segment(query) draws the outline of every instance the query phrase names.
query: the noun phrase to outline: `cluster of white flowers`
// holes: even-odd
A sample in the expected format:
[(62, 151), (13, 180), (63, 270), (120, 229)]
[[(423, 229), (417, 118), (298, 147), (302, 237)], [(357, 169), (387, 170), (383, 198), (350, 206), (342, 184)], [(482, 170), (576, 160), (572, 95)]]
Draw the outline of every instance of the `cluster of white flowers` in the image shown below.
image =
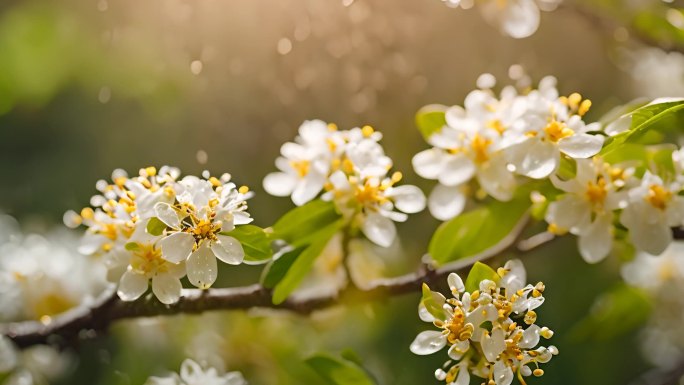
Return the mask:
[(169, 304), (179, 301), (182, 288), (180, 279), (186, 275), (192, 284), (205, 290), (216, 281), (218, 269), (216, 258), (233, 266), (243, 262), (244, 251), (239, 241), (225, 233), (233, 230), (235, 226), (250, 223), (246, 200), (253, 195), (246, 186), (236, 187), (228, 173), (217, 178), (204, 171), (203, 178), (186, 176), (179, 180), (180, 173), (178, 169), (165, 166), (158, 171), (153, 167), (140, 169), (138, 176), (129, 178), (123, 170), (114, 170), (111, 184), (103, 180), (97, 182), (96, 187), (101, 194), (93, 196), (90, 203), (96, 209), (86, 208), (79, 214), (68, 211), (63, 219), (70, 228), (83, 224), (88, 227), (80, 248), (82, 253), (100, 255), (108, 269), (108, 279), (119, 284), (118, 294), (121, 299), (131, 302), (145, 293), (151, 279), (153, 293), (162, 303)]
[[(78, 240), (66, 231), (52, 231), (44, 235), (23, 233), (14, 218), (0, 214), (0, 232), (3, 236), (0, 240), (0, 322), (30, 320), (37, 320), (48, 324), (54, 316), (79, 305), (93, 300), (106, 286), (104, 266), (77, 252)], [(81, 278), (74, 281), (74, 274)]]
[(455, 0), (442, 0), (448, 7), (468, 9), (471, 8), (477, 4), (486, 20), (490, 23), (499, 27), (502, 32), (514, 38), (523, 38), (528, 37), (535, 33), (539, 26), (540, 20), (540, 11), (552, 11), (556, 9), (562, 0)]
[(190, 359), (186, 359), (182, 364), (180, 370), (180, 375), (174, 373), (166, 377), (150, 377), (144, 385), (248, 385), (240, 372), (230, 372), (225, 374), (221, 374), (214, 368), (203, 369), (198, 363)]
[(448, 346), (449, 360), (435, 374), (437, 379), (451, 385), (469, 385), (471, 374), (484, 379), (488, 385), (510, 385), (516, 374), (521, 384), (525, 383), (523, 376), (541, 376), (545, 372), (537, 366), (548, 361), (559, 352), (555, 346), (537, 347), (541, 337), (548, 339), (554, 335), (550, 329), (535, 324), (537, 316), (534, 310), (543, 304), (544, 284), (540, 282), (535, 285), (526, 285), (526, 272), (520, 260), (511, 260), (497, 272), (499, 277), (498, 282), (486, 279), (479, 282), (479, 289), (471, 293), (466, 292), (462, 279), (455, 273), (449, 274), (448, 281), (453, 297), (448, 299), (438, 292), (431, 292), (430, 304), (422, 300), (419, 309), (420, 320), (431, 323), (440, 330), (429, 330), (420, 333), (409, 347), (413, 353), (420, 355), (432, 354)]
[(338, 130), (336, 126), (319, 120), (305, 121), (299, 128), (299, 134), (294, 142), (285, 143), (281, 149), (281, 157), (276, 159), (276, 166), (280, 171), (267, 175), (264, 180), (264, 189), (274, 196), (291, 196), (295, 205), (301, 205), (315, 198), (325, 191), (321, 198), (333, 201), (340, 212), (353, 227), (360, 228), (368, 239), (381, 246), (389, 246), (396, 238), (396, 229), (393, 221), (405, 221), (408, 213), (417, 213), (425, 208), (425, 197), (420, 189), (412, 185), (394, 186), (403, 178), (400, 172), (389, 173), (393, 163), (379, 143), (383, 135), (369, 126), (347, 130)]
[(0, 384), (7, 385), (36, 385), (45, 384), (63, 375), (69, 367), (72, 359), (67, 355), (61, 354), (54, 348), (44, 345), (38, 345), (19, 351), (7, 337), (0, 335)]
[(638, 253), (634, 260), (622, 266), (622, 276), (628, 284), (644, 289), (653, 300), (654, 304), (651, 316), (642, 331), (639, 339), (644, 357), (658, 367), (671, 368), (681, 363), (684, 358), (684, 324), (682, 320), (684, 316), (684, 298), (682, 294), (684, 290), (684, 242), (676, 241), (660, 256), (655, 256), (645, 253)]
[(559, 97), (555, 77), (546, 77), (540, 83), (538, 89), (521, 94), (513, 85), (505, 87), (498, 98), (491, 89), (497, 83), (492, 75), (484, 74), (478, 80), (479, 88), (468, 95), (463, 106), (454, 106), (445, 111), (446, 125), (429, 138), (429, 143), (434, 147), (416, 154), (413, 159), (414, 170), (423, 177), (440, 181), (429, 197), (429, 207), (432, 214), (439, 219), (445, 220), (460, 214), (472, 189), (469, 182), (475, 178), (479, 187), (477, 196), (489, 195), (501, 201), (511, 200), (517, 184), (516, 175), (539, 179), (548, 177), (557, 171), (561, 162), (561, 155), (577, 159), (588, 158), (597, 154), (602, 148), (604, 137), (588, 133), (599, 129), (598, 123), (586, 125), (581, 117), (590, 109), (591, 103), (575, 93), (567, 97)]

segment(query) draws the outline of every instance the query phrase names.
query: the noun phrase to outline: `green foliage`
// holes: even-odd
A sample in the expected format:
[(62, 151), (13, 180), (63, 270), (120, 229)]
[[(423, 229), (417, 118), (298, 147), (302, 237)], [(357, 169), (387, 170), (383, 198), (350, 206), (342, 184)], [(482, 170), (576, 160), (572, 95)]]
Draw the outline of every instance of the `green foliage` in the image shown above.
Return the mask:
[(656, 144), (661, 143), (664, 138), (664, 134), (669, 133), (672, 129), (681, 126), (677, 123), (684, 121), (684, 100), (679, 100), (647, 105), (637, 109), (631, 114), (631, 124), (629, 130), (607, 139), (603, 149), (600, 154), (607, 158), (615, 159), (621, 156), (614, 152), (620, 152), (625, 143)]
[(282, 303), (292, 291), (294, 291), (311, 269), (315, 260), (321, 253), (332, 237), (340, 230), (344, 223), (342, 219), (329, 225), (315, 233), (312, 238), (312, 243), (301, 252), (294, 260), (285, 273), (280, 281), (275, 285), (273, 295), (273, 303), (276, 304)]
[(479, 285), (481, 281), (486, 280), (490, 280), (496, 282), (498, 282), (500, 278), (498, 274), (492, 268), (485, 264), (480, 262), (476, 262), (471, 269), (469, 273), (465, 283), (465, 287), (466, 291), (471, 292), (479, 290)]
[(260, 264), (268, 262), (274, 254), (271, 245), (271, 236), (263, 229), (257, 226), (251, 225), (239, 225), (241, 226), (236, 226), (234, 230), (223, 234), (231, 236), (235, 238), (241, 243), (245, 253), (244, 263), (249, 264)]
[(589, 315), (575, 326), (571, 333), (572, 338), (579, 340), (609, 340), (627, 333), (637, 328), (647, 321), (652, 310), (651, 300), (643, 290), (624, 284), (620, 284), (598, 297)]
[(295, 247), (301, 246), (313, 243), (316, 239), (317, 232), (322, 229), (338, 220), (340, 216), (336, 211), (334, 203), (317, 199), (295, 208), (291, 210), (281, 217), (273, 226), (275, 238), (283, 239)]
[(428, 105), (421, 108), (416, 114), (415, 120), (418, 128), (426, 141), (435, 133), (441, 130), (444, 125), (446, 125), (445, 114), (447, 107), (442, 105), (438, 105)]
[[(684, 46), (684, 31), (670, 23), (667, 19), (666, 13), (662, 9), (658, 11), (648, 11), (637, 14), (633, 21), (634, 27), (643, 35), (649, 39), (662, 44), (670, 46)], [(668, 8), (670, 12), (676, 12), (682, 14), (682, 9)]]
[(147, 224), (146, 229), (147, 233), (153, 236), (160, 236), (167, 227), (167, 225), (160, 220), (160, 219), (156, 217), (152, 217)]
[(505, 239), (522, 219), (530, 207), (529, 189), (521, 189), (516, 197), (508, 202), (493, 201), (489, 204), (460, 215), (441, 225), (434, 234), (429, 245), (429, 253), (434, 260), (441, 264), (474, 256), (495, 246)]
[(445, 298), (441, 293), (431, 291), (427, 284), (423, 282), (422, 289), (422, 294), (421, 303), (425, 306), (427, 310), (431, 315), (437, 319), (441, 320), (445, 320), (447, 316), (442, 306), (446, 303)]
[(262, 285), (267, 288), (274, 288), (277, 283), (281, 281), (293, 263), (306, 247), (303, 246), (284, 253), (277, 259), (271, 262), (264, 270), (261, 280)]
[(372, 385), (377, 384), (359, 364), (358, 356), (354, 353), (353, 360), (348, 359), (349, 353), (343, 355), (342, 359), (326, 353), (318, 353), (304, 360), (307, 365), (332, 385)]

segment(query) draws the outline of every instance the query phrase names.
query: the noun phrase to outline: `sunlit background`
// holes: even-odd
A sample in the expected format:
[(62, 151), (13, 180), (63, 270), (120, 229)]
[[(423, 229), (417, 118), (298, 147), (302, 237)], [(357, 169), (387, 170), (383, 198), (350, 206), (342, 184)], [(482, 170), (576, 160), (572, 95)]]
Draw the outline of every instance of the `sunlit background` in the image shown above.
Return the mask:
[[(302, 120), (319, 118), (347, 128), (369, 124), (384, 133), (384, 147), (408, 182), (430, 189), (431, 184), (417, 177), (411, 170), (410, 157), (427, 146), (413, 124), (416, 110), (429, 103), (460, 104), (482, 72), (491, 72), (504, 84), (512, 65), (520, 65), (535, 81), (546, 75), (557, 76), (561, 93), (580, 92), (595, 103), (588, 120), (596, 120), (612, 108), (640, 96), (684, 96), (684, 58), (653, 49), (643, 50), (619, 24), (604, 26), (569, 6), (543, 15), (539, 32), (527, 39), (514, 41), (488, 25), (476, 11), (449, 9), (439, 0), (392, 1), (388, 0), (242, 0), (96, 0), (76, 1), (4, 0), (0, 10), (0, 210), (17, 218), (26, 231), (42, 231), (60, 225), (63, 212), (87, 205), (96, 181), (120, 167), (135, 173), (139, 167), (168, 164), (180, 167), (185, 173), (230, 172), (238, 183), (250, 186), (257, 194), (248, 204), (257, 224), (266, 227), (293, 206), (288, 199), (267, 196), (261, 186), (262, 177), (272, 170), (281, 144), (293, 138)], [(417, 332), (424, 328), (416, 314), (417, 293), (375, 304), (327, 310), (309, 317), (261, 311), (212, 313), (201, 316), (181, 316), (116, 323), (108, 336), (83, 343), (59, 384), (142, 384), (149, 375), (177, 369), (182, 359), (189, 356), (229, 370), (241, 370), (251, 384), (325, 384), (301, 360), (314, 352), (354, 349), (382, 384), (432, 384), (434, 369), (442, 364), (442, 357), (416, 357), (407, 348)], [(636, 330), (612, 339), (587, 337), (576, 324), (588, 313), (597, 295), (617, 282), (616, 258), (591, 267), (580, 259), (573, 239), (565, 239), (526, 258), (531, 280), (547, 282), (547, 302), (538, 317), (557, 332), (553, 342), (562, 353), (545, 368), (546, 376), (529, 383), (560, 384), (624, 384), (649, 367), (640, 355)], [(400, 225), (401, 241), (386, 257), (394, 275), (416, 267), (438, 222), (425, 212)], [(646, 2), (601, 1), (585, 3), (618, 22), (626, 13), (643, 7)], [(236, 286), (257, 281), (260, 268), (243, 266), (223, 275), (217, 286)]]

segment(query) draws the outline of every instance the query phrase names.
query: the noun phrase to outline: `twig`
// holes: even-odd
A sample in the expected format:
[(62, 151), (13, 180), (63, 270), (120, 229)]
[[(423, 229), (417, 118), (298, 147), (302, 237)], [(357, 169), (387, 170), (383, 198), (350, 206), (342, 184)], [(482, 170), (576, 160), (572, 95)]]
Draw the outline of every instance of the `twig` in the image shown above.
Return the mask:
[(436, 270), (427, 267), (420, 271), (392, 278), (377, 280), (371, 288), (363, 289), (350, 285), (335, 294), (303, 299), (292, 296), (277, 306), (272, 303), (272, 291), (258, 284), (249, 286), (234, 288), (213, 288), (208, 290), (184, 289), (178, 303), (169, 306), (161, 304), (151, 294), (133, 302), (125, 302), (119, 299), (113, 289), (106, 292), (96, 301), (88, 306), (82, 306), (56, 317), (48, 324), (32, 321), (4, 324), (0, 324), (0, 333), (12, 339), (17, 346), (24, 347), (40, 344), (54, 344), (62, 346), (72, 344), (79, 339), (94, 336), (106, 330), (112, 322), (123, 319), (171, 315), (183, 313), (195, 314), (213, 310), (221, 310), (263, 308), (282, 309), (305, 315), (317, 310), (337, 305), (374, 301), (413, 292), (419, 292), (423, 282), (432, 286), (442, 282), (450, 272), (457, 272), (464, 275), (475, 262), (491, 258), (508, 249), (515, 249), (530, 219), (526, 215), (515, 228), (511, 234), (500, 243), (475, 257), (453, 263)]

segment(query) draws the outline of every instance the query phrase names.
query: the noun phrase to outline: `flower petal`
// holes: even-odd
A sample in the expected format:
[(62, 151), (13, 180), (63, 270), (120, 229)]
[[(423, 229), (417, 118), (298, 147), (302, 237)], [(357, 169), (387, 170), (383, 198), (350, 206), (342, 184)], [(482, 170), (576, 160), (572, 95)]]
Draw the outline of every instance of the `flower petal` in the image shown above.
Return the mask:
[(440, 184), (438, 184), (431, 193), (428, 199), (428, 205), (430, 213), (436, 218), (443, 221), (448, 220), (460, 214), (464, 209), (466, 202), (466, 197), (459, 186), (447, 186)]
[(394, 222), (378, 213), (373, 213), (368, 215), (367, 215), (363, 222), (362, 231), (367, 238), (378, 245), (384, 247), (389, 247), (393, 242), (396, 236), (396, 229)]
[(387, 195), (393, 198), (395, 207), (399, 210), (406, 213), (416, 213), (422, 211), (426, 205), (426, 198), (423, 192), (418, 187), (411, 185), (404, 185), (398, 187), (392, 188), (390, 193)]
[(482, 339), (481, 344), (483, 352), (486, 358), (490, 362), (495, 362), (497, 358), (506, 348), (504, 333), (500, 327), (496, 327), (489, 333), (485, 333)]
[(195, 243), (194, 237), (190, 234), (181, 232), (177, 232), (163, 238), (158, 243), (162, 251), (162, 258), (172, 263), (176, 264), (186, 260), (192, 252), (192, 249)]
[(159, 300), (161, 302), (165, 304), (172, 304), (178, 302), (181, 294), (182, 286), (180, 280), (168, 274), (158, 274), (152, 278), (152, 289), (154, 294)]
[(180, 229), (180, 220), (176, 211), (172, 206), (167, 203), (163, 202), (159, 202), (154, 205), (154, 210), (158, 218), (159, 219), (168, 226), (174, 229)]
[(598, 216), (591, 225), (587, 227), (586, 231), (582, 232), (579, 236), (579, 251), (584, 260), (589, 263), (596, 263), (601, 261), (608, 255), (612, 248), (613, 239), (612, 232), (612, 220), (613, 216), (610, 212), (606, 215)]
[(297, 181), (296, 176), (282, 172), (276, 172), (268, 174), (264, 179), (263, 184), (264, 190), (269, 194), (281, 197), (290, 195), (293, 191), (296, 185)]
[(581, 133), (561, 139), (558, 144), (560, 150), (567, 155), (573, 158), (579, 158), (581, 159), (588, 158), (597, 154), (601, 149), (605, 138), (601, 135), (594, 135)]
[(419, 355), (428, 355), (436, 352), (442, 349), (446, 344), (446, 336), (439, 331), (431, 330), (420, 332), (409, 347), (412, 353)]
[(245, 254), (241, 244), (238, 240), (232, 237), (224, 235), (217, 235), (218, 241), (212, 243), (211, 248), (217, 258), (221, 260), (222, 262), (233, 265), (239, 265), (244, 259)]
[(315, 198), (317, 194), (321, 191), (325, 183), (325, 178), (322, 174), (311, 172), (304, 178), (299, 181), (292, 194), (292, 200), (295, 205), (300, 206)]
[(117, 292), (118, 296), (124, 301), (134, 301), (147, 291), (148, 285), (148, 278), (141, 274), (135, 273), (129, 270), (130, 271), (125, 272), (121, 278)]
[(194, 252), (188, 258), (186, 262), (187, 276), (190, 282), (195, 286), (202, 289), (207, 289), (214, 283), (217, 277), (217, 262), (214, 254), (205, 243)]
[(437, 179), (444, 169), (445, 157), (444, 152), (438, 149), (433, 148), (431, 149), (425, 150), (418, 153), (412, 158), (412, 164), (415, 171), (418, 175), (426, 179)]
[(454, 186), (462, 184), (470, 180), (475, 173), (476, 169), (474, 164), (468, 157), (463, 154), (449, 156), (445, 164), (443, 169), (438, 178), (441, 184), (449, 186)]
[(457, 293), (461, 293), (465, 291), (465, 287), (463, 281), (459, 275), (455, 273), (450, 273), (448, 276), (447, 281), (451, 291), (455, 294)]

